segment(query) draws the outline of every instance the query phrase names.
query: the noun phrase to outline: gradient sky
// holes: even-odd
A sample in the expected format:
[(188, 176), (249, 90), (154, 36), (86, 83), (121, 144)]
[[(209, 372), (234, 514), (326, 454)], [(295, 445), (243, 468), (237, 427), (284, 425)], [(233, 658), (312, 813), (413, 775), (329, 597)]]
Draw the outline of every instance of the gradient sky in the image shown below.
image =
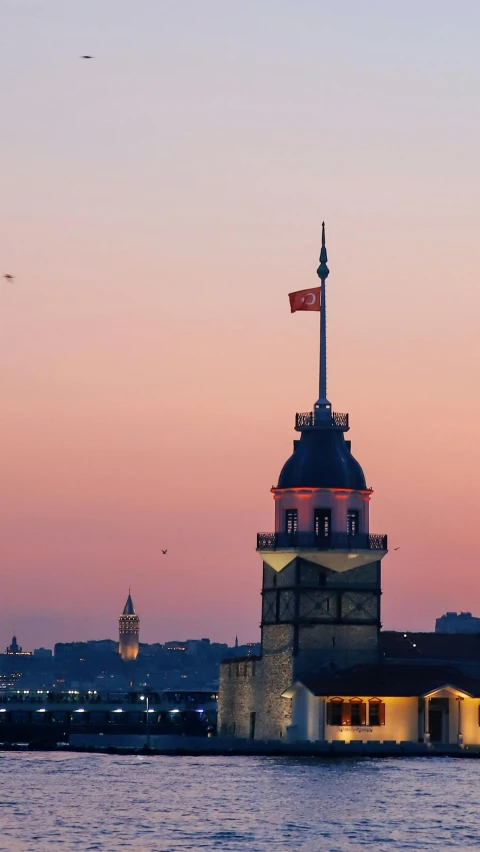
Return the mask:
[(371, 531), (388, 534), (392, 553), (383, 561), (383, 623), (386, 628), (429, 630), (446, 609), (480, 611), (478, 532), (480, 525), (479, 375), (480, 161), (480, 6), (476, 0), (402, 0), (261, 0), (0, 0), (0, 259), (0, 272), (18, 276), (0, 285), (0, 569), (0, 646), (6, 646), (14, 629), (24, 647), (117, 636), (117, 620), (131, 584), (144, 642), (206, 635), (220, 642), (259, 638), (261, 563), (255, 552), (256, 532), (273, 529), (272, 485), (292, 448), (294, 412), (309, 410), (317, 395), (318, 314), (289, 314), (287, 292), (315, 285), (322, 218), (327, 221), (328, 278), (329, 396), (336, 410), (350, 412), (352, 448), (372, 486)]

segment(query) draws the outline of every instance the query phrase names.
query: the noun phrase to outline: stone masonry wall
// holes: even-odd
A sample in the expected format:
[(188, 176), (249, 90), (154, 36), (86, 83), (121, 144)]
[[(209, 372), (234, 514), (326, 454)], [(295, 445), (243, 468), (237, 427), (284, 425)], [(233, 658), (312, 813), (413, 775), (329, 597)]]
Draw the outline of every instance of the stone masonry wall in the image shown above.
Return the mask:
[(287, 727), (291, 724), (291, 700), (280, 697), (282, 693), (291, 685), (293, 676), (293, 625), (274, 625), (264, 626), (262, 639), (263, 655), (262, 659), (261, 698), (257, 704), (256, 738), (263, 739), (285, 739)]
[(374, 664), (378, 662), (378, 628), (374, 625), (362, 625), (321, 624), (301, 626), (299, 630), (299, 650), (294, 662), (294, 679), (301, 679), (303, 673), (317, 673), (320, 668), (330, 664), (343, 668), (358, 664)]
[(255, 739), (285, 739), (286, 729), (290, 723), (291, 713), (291, 701), (281, 697), (282, 692), (292, 683), (293, 659), (293, 629), (291, 625), (272, 625), (263, 629), (263, 656), (259, 659), (235, 659), (224, 661), (220, 667), (220, 678), (218, 708), (218, 730), (220, 735), (247, 738), (251, 736), (252, 713), (255, 713)]
[(230, 735), (243, 738), (249, 738), (251, 730), (251, 713), (256, 711), (258, 700), (258, 684), (261, 679), (262, 660), (257, 658), (251, 659), (245, 658), (237, 659), (233, 658), (220, 664), (220, 674), (218, 708), (218, 734), (225, 736)]

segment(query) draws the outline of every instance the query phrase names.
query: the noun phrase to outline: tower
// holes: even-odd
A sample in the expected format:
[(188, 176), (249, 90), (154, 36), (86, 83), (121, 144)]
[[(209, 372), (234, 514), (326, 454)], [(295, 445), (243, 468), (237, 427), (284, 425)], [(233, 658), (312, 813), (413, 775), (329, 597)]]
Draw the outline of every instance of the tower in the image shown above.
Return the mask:
[(8, 654), (15, 654), (22, 653), (22, 647), (19, 646), (17, 640), (16, 635), (13, 635), (11, 645), (7, 647), (6, 652)]
[(123, 660), (128, 661), (137, 659), (139, 648), (139, 631), (140, 621), (139, 617), (136, 613), (129, 589), (129, 594), (122, 614), (119, 618), (119, 652)]
[[(387, 536), (370, 534), (368, 509), (373, 489), (367, 487), (362, 468), (352, 454), (350, 441), (344, 438), (349, 426), (348, 415), (334, 412), (327, 397), (326, 282), (329, 273), (323, 223), (320, 262), (317, 272), (320, 279), (320, 348), (319, 395), (312, 412), (296, 414), (295, 429), (300, 436), (294, 441), (293, 453), (283, 466), (276, 486), (271, 489), (275, 504), (275, 527), (273, 532), (257, 534), (257, 550), (263, 561), (262, 607), (262, 657), (253, 667), (255, 684), (244, 695), (238, 667), (234, 681), (231, 672), (221, 671), (219, 712), (220, 729), (236, 735), (275, 738), (284, 736), (288, 722), (284, 694), (292, 684), (308, 676), (325, 674), (360, 663), (376, 663), (379, 657), (381, 561), (387, 550)], [(251, 707), (249, 720), (243, 715), (247, 705)], [(314, 299), (304, 303), (313, 310)], [(244, 676), (249, 675), (245, 663)]]
[(318, 274), (320, 281), (320, 350), (319, 397), (312, 412), (296, 414), (295, 428), (300, 437), (294, 441), (293, 453), (283, 466), (276, 486), (272, 490), (275, 503), (275, 532), (258, 535), (257, 549), (263, 560), (263, 580), (262, 641), (271, 644), (277, 625), (288, 626), (293, 653), (294, 677), (323, 665), (347, 666), (358, 661), (374, 662), (377, 656), (380, 625), (381, 561), (387, 550), (386, 536), (369, 534), (369, 503), (373, 490), (367, 487), (362, 468), (351, 453), (351, 442), (344, 439), (349, 427), (348, 415), (333, 412), (326, 393), (327, 359), (326, 336), (326, 280), (329, 274), (325, 241), (325, 228), (322, 224), (322, 244)]

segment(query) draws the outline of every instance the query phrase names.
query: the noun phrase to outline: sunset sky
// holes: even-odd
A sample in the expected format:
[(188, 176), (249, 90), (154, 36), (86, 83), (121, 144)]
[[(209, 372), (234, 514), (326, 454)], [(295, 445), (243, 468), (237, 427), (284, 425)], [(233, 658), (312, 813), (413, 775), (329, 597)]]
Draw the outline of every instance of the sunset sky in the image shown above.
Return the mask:
[(9, 642), (14, 628), (23, 647), (117, 636), (117, 621), (130, 587), (141, 622), (141, 640), (150, 642), (206, 636), (218, 641), (255, 641), (259, 638), (261, 562), (255, 551), (256, 532), (273, 530), (272, 486), (292, 449), (294, 412), (309, 410), (317, 396), (318, 313), (290, 313), (287, 293), (315, 285), (322, 219), (327, 223), (329, 397), (336, 410), (350, 413), (352, 449), (372, 487), (371, 532), (388, 533), (391, 552), (383, 562), (383, 626), (392, 629), (430, 630), (446, 609), (480, 612), (479, 285), (480, 255), (480, 4), (475, 0), (402, 0), (202, 0), (0, 0), (1, 165), (0, 170), (0, 272), (17, 276), (0, 282), (0, 648)]

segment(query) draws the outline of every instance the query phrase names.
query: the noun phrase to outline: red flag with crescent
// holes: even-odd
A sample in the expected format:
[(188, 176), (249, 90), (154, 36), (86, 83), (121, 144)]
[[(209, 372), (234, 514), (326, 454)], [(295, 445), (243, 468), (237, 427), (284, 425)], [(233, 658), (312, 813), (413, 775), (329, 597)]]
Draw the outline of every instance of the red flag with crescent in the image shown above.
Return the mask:
[(308, 290), (303, 290), (292, 293), (289, 294), (290, 305), (292, 313), (298, 311), (320, 311), (320, 287), (316, 287)]

